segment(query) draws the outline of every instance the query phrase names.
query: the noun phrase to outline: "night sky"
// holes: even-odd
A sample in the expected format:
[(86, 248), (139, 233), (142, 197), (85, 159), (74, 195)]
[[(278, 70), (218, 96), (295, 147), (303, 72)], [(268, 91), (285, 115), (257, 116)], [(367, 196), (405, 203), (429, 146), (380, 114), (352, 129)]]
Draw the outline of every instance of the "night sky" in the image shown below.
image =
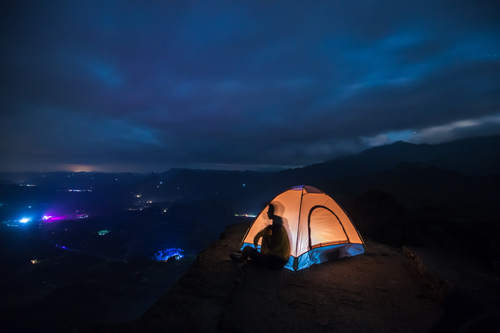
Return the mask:
[(1, 10), (1, 69), (0, 142), (1, 170), (163, 171), (173, 167), (265, 170), (311, 164), (370, 147), (397, 141), (436, 143), (463, 137), (500, 133), (500, 2), (496, 1), (315, 1), (106, 1), (17, 1)]

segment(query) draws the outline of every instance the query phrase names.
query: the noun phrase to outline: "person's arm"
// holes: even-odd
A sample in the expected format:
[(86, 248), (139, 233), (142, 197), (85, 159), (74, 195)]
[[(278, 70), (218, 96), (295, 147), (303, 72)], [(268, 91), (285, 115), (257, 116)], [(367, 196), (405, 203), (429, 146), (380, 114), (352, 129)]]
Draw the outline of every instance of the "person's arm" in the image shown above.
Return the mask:
[(266, 230), (266, 228), (264, 228), (264, 229), (257, 233), (255, 237), (254, 236), (254, 240), (253, 242), (256, 249), (258, 246), (259, 239), (264, 236), (264, 234)]

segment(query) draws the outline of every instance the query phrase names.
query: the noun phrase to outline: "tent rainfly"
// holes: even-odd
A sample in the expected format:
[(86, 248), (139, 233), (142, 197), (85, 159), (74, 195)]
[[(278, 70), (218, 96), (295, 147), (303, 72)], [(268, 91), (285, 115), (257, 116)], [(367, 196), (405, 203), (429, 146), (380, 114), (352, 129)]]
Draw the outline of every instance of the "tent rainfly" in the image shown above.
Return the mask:
[[(315, 264), (323, 263), (331, 258), (338, 258), (354, 256), (364, 253), (365, 249), (363, 240), (344, 210), (329, 196), (317, 188), (305, 185), (292, 187), (292, 188), (276, 196), (271, 202), (275, 207), (275, 214), (281, 217), (289, 238), (291, 255), (285, 267), (290, 270), (300, 270)], [(266, 206), (256, 218), (243, 239), (242, 249), (248, 246), (254, 247), (253, 241), (256, 234), (261, 230), (272, 223), (267, 214), (268, 206)], [(261, 241), (259, 239), (258, 248), (260, 249)]]

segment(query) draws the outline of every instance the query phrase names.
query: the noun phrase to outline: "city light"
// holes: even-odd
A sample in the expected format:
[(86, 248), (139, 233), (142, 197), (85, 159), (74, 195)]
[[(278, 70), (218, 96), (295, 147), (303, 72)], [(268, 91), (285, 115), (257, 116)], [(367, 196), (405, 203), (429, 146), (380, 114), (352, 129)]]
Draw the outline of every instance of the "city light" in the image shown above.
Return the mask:
[(67, 192), (91, 192), (94, 190), (90, 189), (67, 189)]
[(31, 218), (29, 217), (21, 217), (23, 218), (19, 219), (19, 222), (23, 224), (25, 224), (31, 221)]
[(50, 223), (58, 221), (62, 221), (67, 219), (69, 218), (65, 215), (56, 216), (54, 215), (43, 215), (42, 218), (42, 222), (46, 223)]
[(243, 214), (235, 213), (234, 216), (239, 217), (255, 218), (257, 216), (256, 214), (252, 214), (244, 213)]
[(44, 223), (52, 223), (58, 221), (64, 221), (79, 220), (86, 219), (90, 216), (86, 213), (79, 213), (79, 211), (77, 211), (73, 214), (59, 215), (53, 215), (45, 214), (41, 217), (41, 221)]

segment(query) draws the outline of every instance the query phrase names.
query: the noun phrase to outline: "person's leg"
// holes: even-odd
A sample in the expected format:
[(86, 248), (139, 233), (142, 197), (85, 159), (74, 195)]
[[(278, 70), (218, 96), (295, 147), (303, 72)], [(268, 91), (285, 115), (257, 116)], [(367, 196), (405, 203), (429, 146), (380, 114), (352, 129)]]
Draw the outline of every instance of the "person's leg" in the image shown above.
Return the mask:
[(253, 258), (257, 257), (259, 253), (255, 248), (248, 246), (241, 251), (231, 253), (230, 256), (231, 259), (236, 262), (241, 262), (245, 261), (249, 258)]
[(265, 266), (271, 269), (279, 269), (283, 268), (286, 264), (286, 261), (276, 256), (271, 256), (265, 256), (265, 259), (263, 263)]
[[(287, 262), (276, 256), (268, 255), (263, 254), (253, 247), (247, 246), (243, 250), (237, 261), (241, 262), (247, 260), (249, 257), (252, 261), (261, 266), (267, 267), (273, 269), (281, 269)], [(236, 260), (235, 258), (232, 259)]]
[(260, 254), (257, 249), (256, 249), (252, 247), (248, 246), (243, 249), (242, 256), (243, 259), (251, 258), (255, 260)]
[(252, 262), (262, 266), (267, 266), (268, 256), (263, 254), (256, 249), (252, 247), (246, 247), (243, 251), (243, 256), (245, 259), (248, 258), (252, 259)]
[(247, 253), (246, 255), (254, 261), (258, 265), (273, 269), (281, 269), (286, 263), (287, 262), (277, 256), (269, 255), (265, 255), (259, 252), (254, 248), (246, 247), (248, 248)]

